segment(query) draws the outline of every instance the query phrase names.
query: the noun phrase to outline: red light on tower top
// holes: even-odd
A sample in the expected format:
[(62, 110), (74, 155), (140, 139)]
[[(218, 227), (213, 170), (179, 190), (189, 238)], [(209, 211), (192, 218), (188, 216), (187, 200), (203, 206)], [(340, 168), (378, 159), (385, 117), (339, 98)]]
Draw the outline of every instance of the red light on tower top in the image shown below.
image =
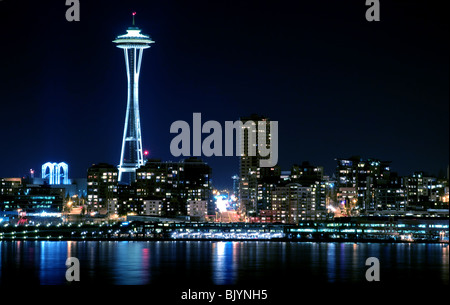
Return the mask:
[(149, 155), (149, 151), (147, 150), (145, 150), (144, 153), (145, 156)]
[(133, 20), (133, 26), (135, 26), (135, 18), (136, 12), (132, 12)]

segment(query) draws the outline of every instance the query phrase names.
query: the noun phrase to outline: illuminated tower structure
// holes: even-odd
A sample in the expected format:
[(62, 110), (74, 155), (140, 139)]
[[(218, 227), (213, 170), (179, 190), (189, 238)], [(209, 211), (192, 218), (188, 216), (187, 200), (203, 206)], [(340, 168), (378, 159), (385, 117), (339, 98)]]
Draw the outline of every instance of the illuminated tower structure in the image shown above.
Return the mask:
[[(42, 179), (44, 180), (48, 179), (48, 184), (53, 185), (57, 185), (62, 184), (67, 185), (71, 183), (69, 183), (68, 172), (68, 166), (65, 162), (55, 163), (48, 162), (42, 165)], [(61, 178), (63, 178), (62, 180), (61, 182)]]
[[(124, 50), (128, 84), (128, 90), (127, 105), (124, 129), (120, 161), (118, 168), (119, 172), (118, 180), (122, 182), (134, 182), (136, 179), (136, 169), (144, 164), (142, 140), (141, 133), (139, 107), (138, 91), (139, 76), (142, 60), (143, 53), (144, 49), (150, 48), (150, 44), (155, 43), (149, 36), (141, 34), (141, 29), (135, 26), (134, 19), (135, 13), (133, 13), (133, 26), (128, 28), (126, 34), (118, 36), (113, 42), (117, 44), (117, 47)], [(124, 181), (124, 173), (129, 173), (129, 181)]]

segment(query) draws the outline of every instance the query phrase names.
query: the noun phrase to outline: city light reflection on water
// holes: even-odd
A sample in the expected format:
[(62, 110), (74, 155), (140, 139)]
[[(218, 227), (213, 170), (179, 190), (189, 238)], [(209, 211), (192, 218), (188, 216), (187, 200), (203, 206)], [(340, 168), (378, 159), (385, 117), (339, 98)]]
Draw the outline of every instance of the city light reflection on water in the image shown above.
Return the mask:
[(442, 245), (442, 256), (441, 254), (442, 260), (442, 265), (445, 266), (446, 266), (446, 268), (442, 268), (442, 278), (447, 279), (447, 283), (448, 285), (449, 273), (449, 246), (448, 244), (446, 245)]
[(366, 259), (373, 256), (380, 259), (381, 281), (392, 282), (401, 281), (415, 283), (423, 281), (449, 284), (449, 246), (444, 244), (392, 244), (370, 243), (296, 243), (257, 241), (201, 241), (115, 242), (75, 241), (0, 241), (0, 284), (24, 284), (65, 285), (66, 259), (70, 257), (77, 257), (80, 262), (82, 283), (141, 285), (169, 282), (173, 284), (204, 284), (227, 285), (254, 283), (278, 284), (289, 281), (294, 276), (298, 282), (313, 283), (357, 283), (365, 281)]
[(333, 282), (335, 281), (336, 273), (336, 256), (335, 251), (336, 253), (335, 245), (336, 244), (332, 243), (328, 245), (327, 254), (327, 274), (329, 282)]
[[(65, 274), (66, 268), (65, 264), (67, 257), (67, 247), (66, 243), (62, 242), (41, 241), (31, 244), (34, 246), (28, 246), (24, 241), (24, 251), (34, 251), (35, 248), (39, 254), (39, 282), (44, 285), (53, 285), (58, 284), (65, 280)], [(24, 282), (28, 279), (24, 278)]]
[(229, 242), (218, 242), (212, 244), (212, 248), (213, 252), (212, 256), (213, 274), (213, 278), (214, 284), (222, 285), (225, 284), (235, 284), (231, 281), (235, 276), (233, 273), (233, 268), (236, 258), (233, 254), (233, 243)]

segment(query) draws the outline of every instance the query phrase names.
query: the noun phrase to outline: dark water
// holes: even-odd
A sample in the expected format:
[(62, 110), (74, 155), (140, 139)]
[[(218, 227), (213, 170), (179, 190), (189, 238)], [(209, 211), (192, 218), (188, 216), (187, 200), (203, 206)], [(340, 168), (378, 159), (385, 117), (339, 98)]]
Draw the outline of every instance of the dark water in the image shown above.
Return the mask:
[(67, 257), (78, 257), (81, 268), (81, 283), (140, 285), (166, 283), (173, 285), (188, 283), (194, 285), (202, 284), (229, 285), (251, 283), (278, 284), (292, 281), (310, 283), (361, 283), (366, 281), (365, 273), (368, 268), (365, 264), (367, 257), (377, 257), (380, 262), (380, 281), (391, 283), (423, 283), (449, 284), (449, 245), (435, 244), (323, 243), (249, 242), (181, 242), (108, 242), (24, 241), (9, 242), (2, 241), (0, 245), (0, 284), (24, 284), (63, 285), (67, 283), (65, 277)]

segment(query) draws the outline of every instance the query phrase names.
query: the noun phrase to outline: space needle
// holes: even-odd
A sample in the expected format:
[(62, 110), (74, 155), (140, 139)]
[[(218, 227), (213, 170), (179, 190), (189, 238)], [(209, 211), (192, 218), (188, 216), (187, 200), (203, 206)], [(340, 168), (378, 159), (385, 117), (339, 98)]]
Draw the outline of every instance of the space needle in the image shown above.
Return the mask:
[[(117, 36), (113, 42), (117, 44), (117, 47), (124, 50), (128, 86), (127, 105), (121, 151), (120, 162), (118, 167), (119, 175), (118, 180), (122, 182), (134, 182), (136, 179), (136, 170), (144, 164), (139, 109), (139, 77), (143, 53), (144, 49), (150, 48), (150, 45), (155, 42), (147, 35), (141, 34), (141, 29), (135, 26), (135, 12), (133, 12), (133, 25), (127, 29), (127, 33), (123, 35)], [(124, 181), (124, 173), (129, 174), (129, 181)]]

